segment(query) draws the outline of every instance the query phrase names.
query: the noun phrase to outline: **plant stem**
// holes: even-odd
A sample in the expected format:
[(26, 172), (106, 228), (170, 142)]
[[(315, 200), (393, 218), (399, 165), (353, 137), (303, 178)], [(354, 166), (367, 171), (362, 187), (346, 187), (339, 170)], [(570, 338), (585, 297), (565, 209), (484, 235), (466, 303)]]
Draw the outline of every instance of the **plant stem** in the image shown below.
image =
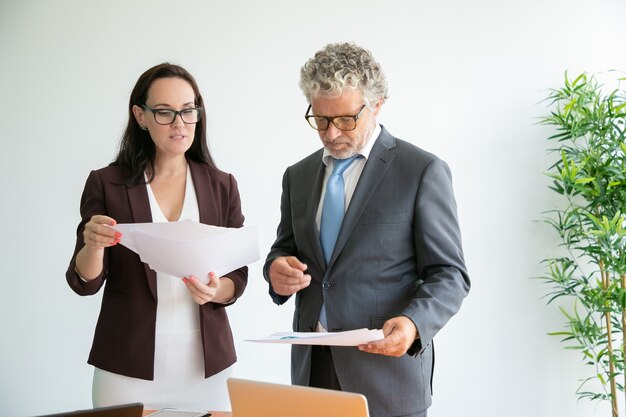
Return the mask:
[(613, 413), (613, 417), (619, 417), (619, 414), (617, 406), (617, 393), (615, 377), (615, 368), (613, 356), (612, 335), (612, 330), (610, 312), (605, 312), (605, 318), (607, 325), (608, 348), (609, 356), (610, 382), (611, 396), (611, 400)]
[[(622, 309), (622, 359), (624, 364), (626, 370), (626, 345), (625, 347), (626, 341), (626, 312)], [(620, 280), (621, 288), (623, 291), (626, 289), (626, 274), (621, 274)], [(626, 401), (626, 371), (624, 374), (624, 385), (625, 389), (624, 392)]]
[[(605, 314), (607, 333), (609, 368), (610, 375), (609, 376), (611, 393), (612, 413), (613, 417), (619, 417), (619, 413), (617, 405), (617, 391), (615, 377), (615, 368), (612, 341), (612, 329), (610, 312), (606, 311)], [(608, 273), (604, 268), (604, 264), (601, 260), (599, 264), (602, 280), (603, 289), (605, 290), (609, 288), (609, 278)]]

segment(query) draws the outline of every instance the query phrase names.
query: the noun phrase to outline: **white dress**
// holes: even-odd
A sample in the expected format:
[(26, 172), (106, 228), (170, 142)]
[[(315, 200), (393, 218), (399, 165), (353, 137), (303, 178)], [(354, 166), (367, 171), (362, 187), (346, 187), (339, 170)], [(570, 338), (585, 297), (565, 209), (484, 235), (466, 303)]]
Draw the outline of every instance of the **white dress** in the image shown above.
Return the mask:
[[(98, 407), (135, 402), (142, 402), (145, 408), (155, 409), (172, 408), (201, 411), (214, 410), (230, 410), (226, 381), (228, 377), (232, 376), (234, 365), (208, 378), (204, 379), (204, 360), (200, 330), (199, 307), (193, 300), (181, 278), (157, 272), (157, 289), (158, 299), (156, 325), (154, 381), (129, 377), (113, 373), (97, 368), (94, 371), (92, 395), (94, 407)], [(188, 167), (184, 201), (180, 219), (191, 219), (199, 222), (199, 213), (195, 191), (190, 172)], [(148, 183), (147, 188), (153, 222), (167, 222)]]

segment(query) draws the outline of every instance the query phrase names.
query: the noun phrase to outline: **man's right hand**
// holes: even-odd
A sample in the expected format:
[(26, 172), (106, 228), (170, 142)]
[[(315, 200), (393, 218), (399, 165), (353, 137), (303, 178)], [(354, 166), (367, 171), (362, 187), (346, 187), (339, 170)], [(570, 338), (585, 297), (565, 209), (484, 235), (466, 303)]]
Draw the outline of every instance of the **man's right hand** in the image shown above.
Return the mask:
[(279, 257), (274, 260), (270, 266), (269, 271), (269, 275), (272, 287), (276, 294), (284, 296), (290, 296), (302, 289), (308, 287), (311, 281), (311, 276), (303, 273), (307, 269), (307, 265), (301, 262), (295, 256), (288, 256), (286, 257)]

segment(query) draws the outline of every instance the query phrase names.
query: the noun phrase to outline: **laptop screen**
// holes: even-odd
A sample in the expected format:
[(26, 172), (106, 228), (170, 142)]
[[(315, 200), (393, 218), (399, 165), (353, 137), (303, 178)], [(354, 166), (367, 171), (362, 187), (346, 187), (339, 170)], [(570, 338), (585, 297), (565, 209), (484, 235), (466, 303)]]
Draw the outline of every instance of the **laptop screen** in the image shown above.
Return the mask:
[(366, 397), (360, 394), (316, 388), (278, 384), (233, 378), (229, 378), (227, 382), (233, 417), (369, 417)]

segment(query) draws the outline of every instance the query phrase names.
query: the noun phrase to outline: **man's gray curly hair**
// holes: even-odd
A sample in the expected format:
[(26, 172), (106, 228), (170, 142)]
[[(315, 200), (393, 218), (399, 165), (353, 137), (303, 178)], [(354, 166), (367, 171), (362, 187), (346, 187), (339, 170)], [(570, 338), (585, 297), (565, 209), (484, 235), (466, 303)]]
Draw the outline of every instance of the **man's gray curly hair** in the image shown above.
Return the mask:
[(382, 69), (372, 56), (371, 52), (352, 43), (335, 43), (326, 45), (323, 49), (317, 52), (301, 69), (300, 87), (309, 103), (314, 96), (335, 97), (340, 96), (346, 86), (357, 88), (362, 92), (366, 104), (369, 108), (380, 99), (387, 99), (387, 83)]

